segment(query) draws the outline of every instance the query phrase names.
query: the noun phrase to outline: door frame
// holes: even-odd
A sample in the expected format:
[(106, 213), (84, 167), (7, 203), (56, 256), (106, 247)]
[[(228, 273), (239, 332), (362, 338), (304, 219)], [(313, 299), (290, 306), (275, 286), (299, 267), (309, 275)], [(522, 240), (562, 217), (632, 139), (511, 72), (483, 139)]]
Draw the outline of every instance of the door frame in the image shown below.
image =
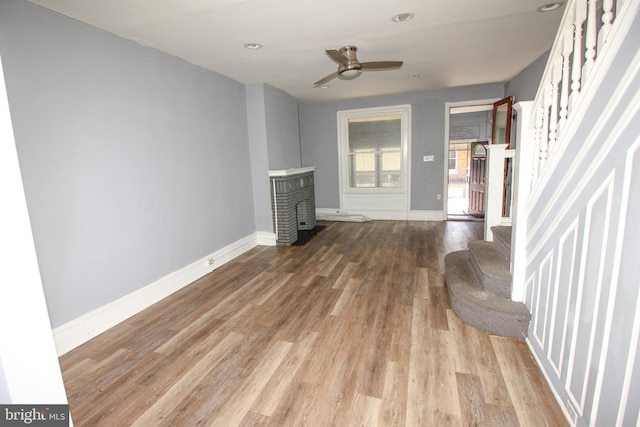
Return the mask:
[[(443, 169), (443, 190), (441, 200), (442, 198), (442, 220), (445, 221), (448, 219), (448, 164), (448, 157), (450, 133), (450, 120), (451, 108), (468, 107), (470, 112), (477, 111), (490, 111), (492, 108), (494, 103), (500, 100), (502, 98), (491, 98), (487, 99), (471, 100), (465, 101), (445, 102), (445, 119), (444, 134)], [(484, 107), (488, 105), (488, 109)]]

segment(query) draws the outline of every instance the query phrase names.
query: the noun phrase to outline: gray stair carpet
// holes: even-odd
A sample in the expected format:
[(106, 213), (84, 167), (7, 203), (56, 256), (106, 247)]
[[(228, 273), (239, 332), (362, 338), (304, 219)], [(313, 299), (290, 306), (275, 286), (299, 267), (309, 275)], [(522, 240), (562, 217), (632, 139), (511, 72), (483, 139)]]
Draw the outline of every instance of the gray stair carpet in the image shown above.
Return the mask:
[(511, 227), (493, 227), (495, 242), (478, 241), (469, 243), (469, 249), (450, 253), (445, 256), (445, 272), (447, 287), (454, 312), (465, 322), (479, 329), (495, 335), (518, 338), (526, 337), (530, 319), (530, 314), (524, 304), (510, 300), (512, 278), (509, 269), (510, 255)]
[(494, 242), (497, 248), (501, 250), (504, 254), (510, 258), (511, 239), (512, 231), (512, 227), (508, 226), (497, 226), (492, 228), (494, 238)]

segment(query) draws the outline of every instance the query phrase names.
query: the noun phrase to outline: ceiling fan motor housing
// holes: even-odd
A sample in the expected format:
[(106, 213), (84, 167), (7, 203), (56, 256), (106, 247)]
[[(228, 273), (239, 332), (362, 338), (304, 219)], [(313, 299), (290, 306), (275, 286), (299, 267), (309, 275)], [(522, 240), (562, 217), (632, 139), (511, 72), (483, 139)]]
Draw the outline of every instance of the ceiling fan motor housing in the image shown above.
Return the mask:
[(357, 78), (362, 72), (361, 69), (361, 65), (356, 57), (357, 47), (353, 46), (345, 46), (339, 50), (342, 54), (347, 60), (346, 64), (340, 65), (338, 69), (338, 77), (344, 80), (349, 80)]

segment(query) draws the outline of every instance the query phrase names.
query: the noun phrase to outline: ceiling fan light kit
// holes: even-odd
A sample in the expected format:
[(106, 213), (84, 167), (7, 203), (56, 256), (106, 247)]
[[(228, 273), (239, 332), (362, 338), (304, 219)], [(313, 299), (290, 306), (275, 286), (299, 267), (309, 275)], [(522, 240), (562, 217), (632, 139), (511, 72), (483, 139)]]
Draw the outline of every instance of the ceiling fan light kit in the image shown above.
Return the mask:
[(338, 72), (339, 78), (346, 80), (351, 80), (357, 78), (362, 72), (361, 67), (353, 68), (340, 67), (339, 71)]
[(363, 71), (369, 71), (390, 70), (399, 69), (404, 62), (397, 61), (359, 62), (356, 56), (357, 46), (345, 46), (338, 50), (325, 50), (326, 54), (335, 62), (338, 64), (338, 70), (335, 72), (314, 83), (314, 87), (321, 87), (329, 81), (337, 77), (343, 80), (352, 80), (360, 76)]

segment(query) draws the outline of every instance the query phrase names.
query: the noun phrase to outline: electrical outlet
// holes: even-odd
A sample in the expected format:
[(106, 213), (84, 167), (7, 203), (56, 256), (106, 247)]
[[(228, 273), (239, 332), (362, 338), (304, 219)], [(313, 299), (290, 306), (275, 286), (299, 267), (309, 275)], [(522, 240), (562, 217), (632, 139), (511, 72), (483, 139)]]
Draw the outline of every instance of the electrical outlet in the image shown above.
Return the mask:
[(437, 194), (437, 200), (441, 200), (442, 197), (441, 194)]

